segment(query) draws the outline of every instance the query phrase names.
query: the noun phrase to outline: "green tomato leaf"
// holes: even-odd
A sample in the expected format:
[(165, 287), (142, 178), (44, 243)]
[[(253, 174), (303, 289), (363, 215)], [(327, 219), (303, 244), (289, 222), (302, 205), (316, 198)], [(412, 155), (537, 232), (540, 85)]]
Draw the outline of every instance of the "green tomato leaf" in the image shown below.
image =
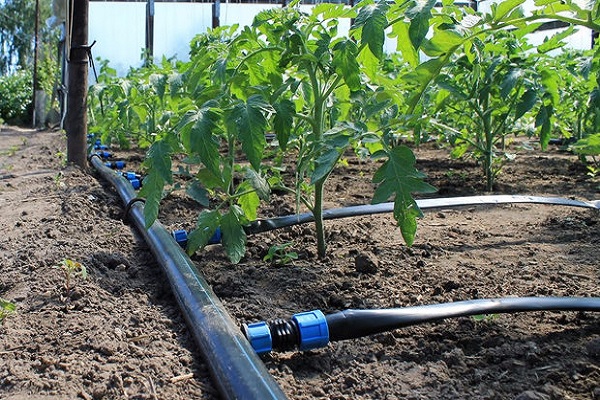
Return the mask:
[(218, 211), (212, 211), (204, 210), (198, 215), (197, 226), (188, 236), (187, 253), (191, 255), (199, 249), (203, 248), (207, 245), (219, 226), (221, 217)]
[(418, 14), (411, 21), (410, 26), (408, 31), (411, 44), (414, 49), (419, 49), (429, 30), (429, 21), (430, 15)]
[(256, 192), (257, 195), (260, 200), (269, 201), (270, 197), (270, 187), (268, 181), (261, 174), (250, 168), (246, 168), (246, 178), (251, 186)]
[(273, 124), (279, 145), (282, 151), (286, 151), (296, 112), (295, 104), (289, 100), (285, 99), (272, 105), (276, 113), (275, 114)]
[(437, 191), (434, 187), (423, 181), (425, 175), (418, 171), (415, 167), (415, 157), (411, 150), (405, 146), (397, 146), (388, 153), (389, 158), (376, 172), (373, 178), (373, 182), (378, 183), (372, 202), (375, 204), (387, 201), (390, 197), (394, 196), (394, 216), (401, 230), (404, 239), (409, 246), (412, 245), (416, 231), (416, 218), (421, 217), (422, 213), (417, 204), (412, 197), (412, 193), (431, 193)]
[(518, 102), (515, 109), (515, 120), (520, 118), (527, 112), (533, 108), (536, 103), (538, 99), (537, 94), (533, 88), (524, 92)]
[(191, 184), (188, 185), (186, 189), (186, 193), (194, 200), (204, 207), (208, 207), (210, 203), (207, 190), (203, 187), (199, 181), (194, 180)]
[(162, 194), (164, 187), (164, 181), (159, 174), (150, 172), (144, 179), (142, 188), (139, 193), (139, 196), (145, 198), (144, 212), (145, 224), (147, 230), (156, 220), (158, 216), (160, 202), (162, 198)]
[(579, 140), (570, 147), (576, 154), (594, 156), (600, 155), (600, 133), (583, 138)]
[[(240, 196), (237, 202), (243, 211), (247, 219), (252, 220), (257, 220), (257, 211), (260, 204), (260, 199), (255, 191), (251, 191)], [(242, 188), (243, 186), (238, 187)]]
[(311, 176), (311, 183), (314, 184), (319, 181), (326, 178), (331, 172), (335, 166), (341, 154), (339, 150), (335, 148), (329, 148), (315, 160), (315, 169)]
[(541, 106), (536, 116), (535, 125), (536, 127), (540, 127), (540, 145), (544, 151), (550, 139), (551, 129), (551, 117), (553, 113), (553, 106), (550, 104)]
[(413, 47), (412, 42), (409, 38), (409, 24), (403, 21), (399, 21), (392, 26), (392, 33), (396, 36), (397, 40), (396, 50), (401, 52), (403, 59), (409, 63), (412, 67), (416, 67), (420, 61), (419, 56), (417, 50)]
[(180, 131), (181, 141), (185, 149), (192, 154), (198, 154), (201, 160), (208, 169), (215, 174), (220, 174), (219, 164), (220, 156), (217, 141), (213, 134), (221, 117), (221, 113), (208, 103), (198, 110), (188, 111), (183, 117), (180, 124)]
[(383, 47), (385, 39), (385, 30), (388, 23), (386, 15), (389, 7), (386, 1), (381, 1), (374, 4), (370, 4), (360, 8), (359, 14), (357, 16), (354, 23), (353, 29), (362, 28), (361, 39), (361, 43), (366, 43), (373, 54), (379, 59), (383, 59)]
[(492, 6), (492, 18), (496, 21), (500, 21), (506, 16), (526, 1), (524, 0), (505, 0), (497, 4), (496, 8)]
[(358, 48), (352, 40), (346, 39), (335, 44), (333, 49), (334, 53), (333, 60), (333, 65), (338, 73), (343, 77), (346, 84), (352, 91), (358, 90), (361, 86), (360, 73), (360, 67), (357, 61)]
[(242, 148), (254, 169), (259, 170), (266, 142), (264, 134), (267, 128), (268, 122), (264, 114), (273, 110), (269, 104), (265, 102), (261, 95), (251, 95), (246, 102), (239, 102), (230, 113), (235, 123), (239, 138), (242, 144)]
[(524, 74), (522, 70), (518, 68), (513, 68), (505, 75), (500, 85), (500, 94), (503, 99), (506, 99), (510, 94)]
[(229, 212), (221, 216), (222, 243), (229, 258), (233, 264), (237, 264), (241, 260), (245, 253), (246, 235), (240, 220), (240, 216), (244, 212), (237, 206), (234, 205), (230, 207)]

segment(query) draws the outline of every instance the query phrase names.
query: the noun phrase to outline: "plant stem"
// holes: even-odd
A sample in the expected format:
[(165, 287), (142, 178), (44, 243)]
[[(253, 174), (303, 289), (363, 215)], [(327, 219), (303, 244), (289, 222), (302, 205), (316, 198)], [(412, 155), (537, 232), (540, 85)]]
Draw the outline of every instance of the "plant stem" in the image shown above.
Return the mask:
[[(322, 141), (324, 128), (324, 104), (327, 97), (320, 93), (320, 88), (315, 69), (308, 68), (308, 71), (313, 89), (313, 94), (315, 103), (314, 110), (313, 141), (314, 145), (318, 147)], [(323, 218), (323, 196), (324, 186), (327, 176), (314, 183), (315, 191), (314, 206), (312, 210), (315, 220), (315, 226), (317, 238), (317, 252), (320, 259), (324, 258), (326, 254), (326, 249), (325, 234)]]

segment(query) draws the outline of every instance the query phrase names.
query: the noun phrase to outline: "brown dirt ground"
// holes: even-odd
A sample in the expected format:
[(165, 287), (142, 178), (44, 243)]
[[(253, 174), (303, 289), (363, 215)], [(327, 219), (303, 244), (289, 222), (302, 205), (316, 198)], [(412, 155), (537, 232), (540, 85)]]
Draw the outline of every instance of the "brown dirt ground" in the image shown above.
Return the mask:
[[(215, 399), (219, 396), (160, 270), (136, 231), (123, 222), (121, 203), (114, 192), (95, 177), (62, 165), (65, 142), (61, 134), (3, 127), (0, 136), (0, 296), (17, 304), (17, 312), (0, 324), (0, 399)], [(347, 308), (385, 308), (504, 296), (597, 296), (600, 280), (598, 257), (600, 221), (599, 212), (532, 204), (440, 210), (429, 213), (421, 220), (415, 246), (407, 249), (389, 214), (327, 222), (329, 257), (318, 261), (310, 224), (249, 237), (247, 256), (237, 266), (230, 265), (219, 246), (211, 246), (192, 258), (238, 323), (282, 317), (317, 308), (327, 313)], [(271, 354), (263, 361), (291, 399), (600, 399), (600, 316), (593, 313), (541, 312), (494, 316), (481, 320), (463, 318), (406, 328), (361, 339), (332, 343), (327, 348), (303, 353)], [(553, 195), (593, 200), (600, 198), (600, 181), (590, 178), (576, 157), (555, 147), (548, 151), (528, 150), (523, 141), (515, 149), (518, 158), (505, 167), (496, 187), (498, 193)], [(438, 198), (482, 193), (481, 175), (475, 162), (450, 160), (446, 150), (429, 143), (416, 151), (419, 167), (439, 189)], [(374, 165), (349, 158), (347, 167), (338, 168), (328, 184), (328, 208), (368, 203), (374, 190), (370, 180)], [(167, 196), (159, 219), (170, 228), (190, 227), (198, 210), (177, 191)], [(86, 264), (90, 277), (77, 281), (69, 301), (65, 296), (63, 276), (53, 267), (66, 258)], [(292, 264), (277, 267), (261, 261), (271, 245), (292, 242), (300, 258)], [(276, 195), (262, 212), (264, 216), (285, 215), (294, 211), (289, 197)], [(358, 272), (355, 263), (358, 256), (368, 256), (375, 264), (370, 272)], [(139, 160), (139, 155), (122, 153), (125, 158)]]

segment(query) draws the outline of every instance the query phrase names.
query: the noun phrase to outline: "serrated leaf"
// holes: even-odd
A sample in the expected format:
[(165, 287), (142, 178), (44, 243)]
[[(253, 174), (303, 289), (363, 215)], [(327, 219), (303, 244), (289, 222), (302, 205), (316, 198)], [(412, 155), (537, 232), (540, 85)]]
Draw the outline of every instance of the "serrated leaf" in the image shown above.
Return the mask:
[(505, 75), (500, 85), (500, 94), (502, 98), (506, 99), (524, 74), (522, 70), (518, 68), (513, 68)]
[(570, 147), (576, 154), (594, 156), (600, 155), (600, 133), (598, 134), (594, 134), (579, 140)]
[(295, 104), (289, 100), (285, 99), (272, 105), (275, 111), (273, 125), (279, 146), (283, 152), (287, 149), (287, 147), (296, 112)]
[(551, 129), (551, 117), (553, 112), (553, 108), (551, 104), (549, 105), (542, 105), (539, 110), (537, 116), (536, 114), (535, 126), (540, 128), (540, 145), (544, 151), (550, 139)]
[(188, 185), (186, 189), (186, 193), (194, 200), (201, 205), (205, 207), (208, 207), (210, 203), (207, 190), (202, 186), (200, 182), (196, 181), (192, 181), (192, 183)]
[(216, 128), (221, 115), (219, 111), (211, 106), (212, 103), (210, 103), (197, 110), (187, 112), (179, 125), (180, 129), (181, 142), (186, 150), (193, 155), (197, 153), (203, 163), (209, 170), (215, 174), (220, 174), (219, 165), (220, 155), (218, 145), (213, 133)]
[(239, 138), (242, 144), (242, 148), (252, 166), (255, 170), (259, 170), (262, 159), (264, 149), (266, 145), (266, 140), (264, 134), (268, 125), (268, 121), (263, 113), (272, 111), (271, 106), (265, 102), (262, 96), (258, 95), (251, 95), (246, 102), (239, 102), (232, 111), (231, 116), (234, 120)]
[(537, 47), (537, 51), (542, 54), (546, 53), (553, 50), (564, 47), (566, 43), (562, 41), (576, 32), (575, 28), (573, 26), (569, 26), (568, 28), (562, 31), (555, 34), (549, 38), (548, 38), (541, 44)]
[(409, 24), (403, 21), (399, 21), (392, 26), (392, 31), (395, 36), (397, 40), (396, 50), (402, 54), (403, 59), (409, 63), (412, 67), (416, 67), (420, 61), (417, 50), (413, 47), (412, 43), (409, 39)]
[(187, 253), (191, 255), (199, 249), (201, 249), (205, 247), (213, 236), (220, 225), (220, 212), (212, 210), (214, 211), (203, 210), (198, 217), (196, 229), (193, 230), (188, 236)]
[(257, 210), (260, 205), (260, 201), (259, 197), (255, 191), (251, 191), (240, 196), (237, 202), (243, 211), (247, 219), (252, 220), (257, 220)]
[(492, 16), (495, 21), (501, 21), (503, 18), (525, 2), (525, 0), (505, 0), (497, 4), (497, 6)]
[(424, 14), (428, 14), (434, 7), (438, 0), (414, 0), (411, 8), (406, 11), (406, 15), (410, 20), (416, 17)]
[(341, 154), (339, 150), (335, 148), (329, 148), (315, 160), (315, 169), (311, 176), (311, 183), (314, 184), (319, 181), (326, 178), (331, 172), (335, 166)]
[(429, 30), (429, 21), (430, 15), (419, 14), (412, 19), (408, 30), (410, 41), (414, 49), (419, 49)]
[(524, 92), (518, 102), (515, 109), (515, 120), (520, 118), (527, 112), (533, 108), (538, 99), (537, 94), (534, 90), (531, 89)]
[(221, 216), (220, 223), (221, 223), (222, 239), (222, 243), (228, 256), (228, 257), (233, 264), (237, 264), (241, 260), (245, 253), (246, 234), (238, 216), (243, 211), (236, 206), (231, 206), (229, 212)]
[(344, 81), (349, 88), (354, 91), (359, 89), (361, 85), (360, 74), (360, 67), (357, 61), (358, 48), (352, 40), (346, 39), (335, 44), (333, 49), (334, 53), (333, 60), (333, 65), (337, 72), (343, 77)]
[(373, 54), (379, 59), (383, 59), (383, 47), (385, 39), (385, 30), (388, 23), (386, 15), (389, 7), (386, 1), (381, 1), (374, 4), (370, 4), (360, 8), (359, 14), (357, 16), (353, 28), (357, 28), (362, 27), (361, 38), (361, 43), (366, 43)]
[(149, 78), (150, 83), (156, 92), (158, 96), (161, 101), (164, 99), (165, 91), (166, 91), (167, 77), (166, 75), (158, 74), (152, 74)]
[(262, 200), (269, 201), (270, 197), (270, 187), (268, 181), (259, 173), (252, 169), (248, 168), (246, 170), (246, 178), (251, 186), (256, 192), (257, 196)]
[(423, 215), (412, 197), (412, 193), (430, 193), (435, 192), (436, 188), (423, 181), (424, 175), (415, 168), (415, 157), (411, 150), (405, 146), (398, 146), (388, 153), (389, 158), (376, 172), (372, 181), (379, 184), (371, 201), (375, 204), (387, 201), (390, 197), (394, 196), (394, 215), (401, 230), (403, 237), (408, 245), (412, 244), (416, 230), (416, 218)]
[(160, 202), (162, 198), (162, 194), (164, 186), (164, 181), (158, 173), (149, 173), (144, 179), (142, 188), (139, 193), (139, 197), (145, 198), (144, 212), (145, 226), (147, 230), (156, 220), (158, 216)]

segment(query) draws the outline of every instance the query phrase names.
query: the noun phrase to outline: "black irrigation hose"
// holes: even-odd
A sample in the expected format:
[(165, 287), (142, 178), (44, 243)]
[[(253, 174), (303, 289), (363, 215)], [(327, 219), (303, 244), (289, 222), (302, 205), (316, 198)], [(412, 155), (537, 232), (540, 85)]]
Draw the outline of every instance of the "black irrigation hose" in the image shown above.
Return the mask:
[[(416, 200), (419, 207), (424, 210), (480, 205), (492, 205), (518, 203), (528, 203), (579, 207), (600, 210), (600, 200), (592, 201), (584, 201), (555, 197), (551, 197), (516, 195), (490, 195), (488, 196), (475, 196)], [(258, 220), (252, 222), (245, 230), (250, 234), (258, 233), (315, 221), (312, 212), (299, 214)], [(393, 212), (394, 202), (388, 202), (371, 205), (361, 205), (325, 210), (322, 219), (326, 220)]]
[(297, 314), (288, 320), (279, 319), (267, 322), (258, 322), (244, 326), (244, 333), (256, 351), (260, 354), (272, 351), (283, 351), (297, 349), (308, 350), (326, 346), (331, 341), (353, 339), (414, 325), (451, 318), (487, 314), (539, 311), (591, 311), (600, 312), (600, 298), (550, 297), (510, 297), (506, 298), (470, 300), (439, 304), (389, 309), (355, 310), (350, 309), (325, 316), (321, 311), (317, 310)]
[(178, 303), (185, 316), (222, 396), (227, 399), (285, 399), (286, 396), (266, 369), (262, 362), (227, 312), (206, 281), (200, 276), (193, 263), (162, 225), (156, 221), (149, 229), (145, 229), (145, 220), (143, 214), (143, 202), (138, 200), (130, 182), (105, 166), (99, 156), (90, 156), (90, 162), (102, 176), (114, 186), (128, 209), (128, 217), (133, 221), (144, 237), (168, 278)]

